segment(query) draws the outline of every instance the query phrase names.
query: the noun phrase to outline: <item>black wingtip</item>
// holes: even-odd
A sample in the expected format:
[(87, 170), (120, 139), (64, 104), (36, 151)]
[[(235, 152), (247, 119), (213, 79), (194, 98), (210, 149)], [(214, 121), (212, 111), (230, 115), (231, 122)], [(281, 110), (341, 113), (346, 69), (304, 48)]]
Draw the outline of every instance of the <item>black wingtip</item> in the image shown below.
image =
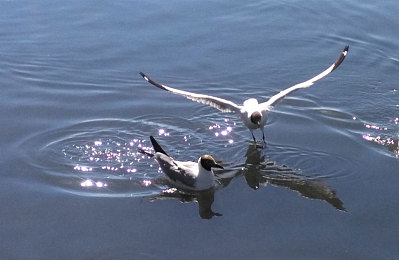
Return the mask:
[(142, 72), (138, 73), (145, 79), (148, 80), (148, 77)]
[(345, 56), (346, 56), (349, 49), (349, 45), (346, 45), (342, 52)]
[(161, 89), (166, 90), (168, 91), (169, 90), (165, 88), (165, 86), (154, 81), (145, 74), (142, 72), (138, 73), (148, 82), (153, 85)]
[(349, 47), (349, 45), (347, 45), (343, 50), (340, 55), (338, 59), (334, 64), (334, 66), (332, 70), (332, 71), (336, 69), (344, 60), (348, 53)]
[(150, 136), (150, 139), (152, 144), (155, 151), (156, 152), (158, 152), (164, 154), (168, 156), (168, 155), (162, 148), (158, 143), (153, 136)]

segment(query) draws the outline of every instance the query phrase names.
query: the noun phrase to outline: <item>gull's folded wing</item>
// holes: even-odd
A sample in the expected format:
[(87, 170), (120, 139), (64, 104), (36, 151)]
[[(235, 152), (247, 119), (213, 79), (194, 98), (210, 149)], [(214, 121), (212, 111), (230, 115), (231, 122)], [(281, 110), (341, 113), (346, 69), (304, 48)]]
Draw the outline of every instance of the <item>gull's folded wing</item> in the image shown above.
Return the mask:
[(195, 178), (191, 168), (186, 167), (180, 162), (174, 160), (170, 157), (162, 153), (157, 153), (155, 156), (164, 174), (166, 175), (172, 180), (176, 182), (178, 181), (185, 185), (192, 187), (196, 186), (195, 185)]

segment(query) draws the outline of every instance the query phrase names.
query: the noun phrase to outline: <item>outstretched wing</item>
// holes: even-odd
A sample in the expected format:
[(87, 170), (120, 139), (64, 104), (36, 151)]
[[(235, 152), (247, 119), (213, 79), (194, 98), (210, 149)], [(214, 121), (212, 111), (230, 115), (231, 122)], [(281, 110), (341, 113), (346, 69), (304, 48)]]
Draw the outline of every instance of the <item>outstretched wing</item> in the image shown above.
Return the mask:
[(146, 75), (140, 71), (140, 75), (147, 81), (153, 85), (161, 89), (168, 91), (172, 93), (181, 95), (185, 97), (194, 101), (209, 105), (223, 112), (234, 112), (239, 113), (242, 107), (238, 105), (233, 102), (220, 98), (215, 97), (207, 95), (192, 93), (189, 92), (176, 89), (160, 84), (154, 81)]
[(274, 106), (280, 101), (287, 95), (292, 92), (299, 89), (306, 88), (311, 86), (317, 81), (321, 79), (326, 76), (333, 71), (342, 63), (346, 56), (348, 52), (349, 46), (346, 46), (341, 53), (339, 57), (335, 63), (334, 63), (328, 68), (321, 73), (314, 77), (304, 82), (295, 85), (282, 91), (277, 94), (273, 96), (267, 101), (259, 105), (262, 107), (262, 111), (264, 109), (269, 109), (269, 108)]

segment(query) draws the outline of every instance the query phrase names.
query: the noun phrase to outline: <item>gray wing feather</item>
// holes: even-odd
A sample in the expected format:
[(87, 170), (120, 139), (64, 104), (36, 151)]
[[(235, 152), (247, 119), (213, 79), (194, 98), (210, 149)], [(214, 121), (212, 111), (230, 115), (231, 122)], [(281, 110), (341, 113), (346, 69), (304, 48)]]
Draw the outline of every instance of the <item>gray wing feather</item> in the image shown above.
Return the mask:
[(187, 169), (185, 169), (174, 160), (170, 157), (164, 154), (160, 153), (155, 153), (155, 157), (165, 175), (174, 181), (178, 181), (188, 186), (193, 187), (194, 187), (195, 183), (195, 179), (190, 173)]
[(184, 96), (189, 99), (197, 102), (212, 106), (213, 107), (223, 112), (232, 112), (239, 113), (242, 108), (242, 107), (238, 105), (233, 102), (220, 98), (207, 95), (193, 93), (172, 88), (165, 85), (160, 84), (154, 81), (146, 75), (140, 71), (140, 75), (147, 81), (153, 85), (159, 88), (170, 92), (176, 94)]

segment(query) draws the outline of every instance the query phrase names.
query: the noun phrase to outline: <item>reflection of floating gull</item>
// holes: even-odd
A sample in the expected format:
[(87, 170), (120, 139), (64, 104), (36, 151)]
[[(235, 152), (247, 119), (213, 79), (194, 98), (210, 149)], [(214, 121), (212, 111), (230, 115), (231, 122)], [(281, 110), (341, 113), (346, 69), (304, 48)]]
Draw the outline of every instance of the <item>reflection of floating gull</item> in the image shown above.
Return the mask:
[(176, 187), (191, 190), (203, 190), (211, 188), (214, 186), (214, 175), (211, 168), (219, 168), (223, 169), (223, 167), (217, 163), (213, 157), (209, 155), (202, 155), (197, 162), (188, 161), (184, 162), (175, 160), (167, 155), (167, 154), (156, 141), (151, 135), (150, 139), (156, 153), (152, 154), (142, 150), (138, 151), (152, 157), (154, 157), (172, 185)]
[(249, 186), (254, 189), (258, 189), (260, 185), (265, 185), (270, 184), (285, 187), (298, 192), (305, 198), (324, 200), (339, 210), (345, 211), (342, 201), (336, 196), (336, 192), (330, 188), (326, 186), (323, 182), (315, 180), (309, 180), (305, 175), (300, 175), (286, 166), (278, 166), (273, 162), (267, 161), (261, 151), (257, 150), (255, 145), (250, 145), (246, 155), (247, 159), (245, 164), (244, 175)]
[(191, 192), (191, 193), (175, 190), (169, 189), (171, 190), (164, 191), (160, 194), (152, 198), (152, 200), (164, 199), (171, 198), (177, 199), (184, 203), (193, 202), (198, 202), (198, 209), (200, 217), (205, 219), (209, 219), (215, 216), (222, 216), (222, 214), (214, 212), (211, 208), (211, 206), (214, 200), (214, 189), (210, 189), (203, 191)]
[(223, 188), (229, 185), (233, 178), (241, 174), (241, 170), (234, 169), (230, 170), (224, 171), (219, 171), (215, 177), (215, 182), (216, 184), (214, 188), (199, 191), (179, 190), (181, 189), (172, 188), (165, 190), (151, 198), (152, 201), (159, 200), (172, 199), (176, 199), (184, 203), (189, 203), (196, 202), (198, 205), (198, 212), (201, 218), (205, 219), (209, 219), (215, 216), (222, 216), (222, 214), (213, 211), (211, 207), (214, 201), (214, 195), (216, 190)]
[(266, 123), (268, 114), (276, 104), (288, 94), (298, 89), (310, 87), (310, 86), (330, 73), (340, 65), (346, 56), (348, 51), (349, 46), (346, 46), (335, 63), (318, 75), (304, 82), (295, 85), (280, 92), (272, 97), (267, 101), (259, 104), (257, 100), (253, 98), (244, 101), (243, 105), (238, 105), (230, 101), (220, 98), (202, 94), (198, 94), (180, 90), (163, 85), (156, 82), (151, 79), (146, 75), (140, 71), (141, 76), (150, 83), (159, 88), (176, 94), (182, 95), (189, 99), (209, 105), (218, 109), (223, 112), (233, 112), (239, 115), (243, 122), (249, 128), (255, 143), (256, 140), (253, 134), (253, 130), (260, 128), (263, 135), (263, 141), (265, 141), (264, 134), (264, 127)]

